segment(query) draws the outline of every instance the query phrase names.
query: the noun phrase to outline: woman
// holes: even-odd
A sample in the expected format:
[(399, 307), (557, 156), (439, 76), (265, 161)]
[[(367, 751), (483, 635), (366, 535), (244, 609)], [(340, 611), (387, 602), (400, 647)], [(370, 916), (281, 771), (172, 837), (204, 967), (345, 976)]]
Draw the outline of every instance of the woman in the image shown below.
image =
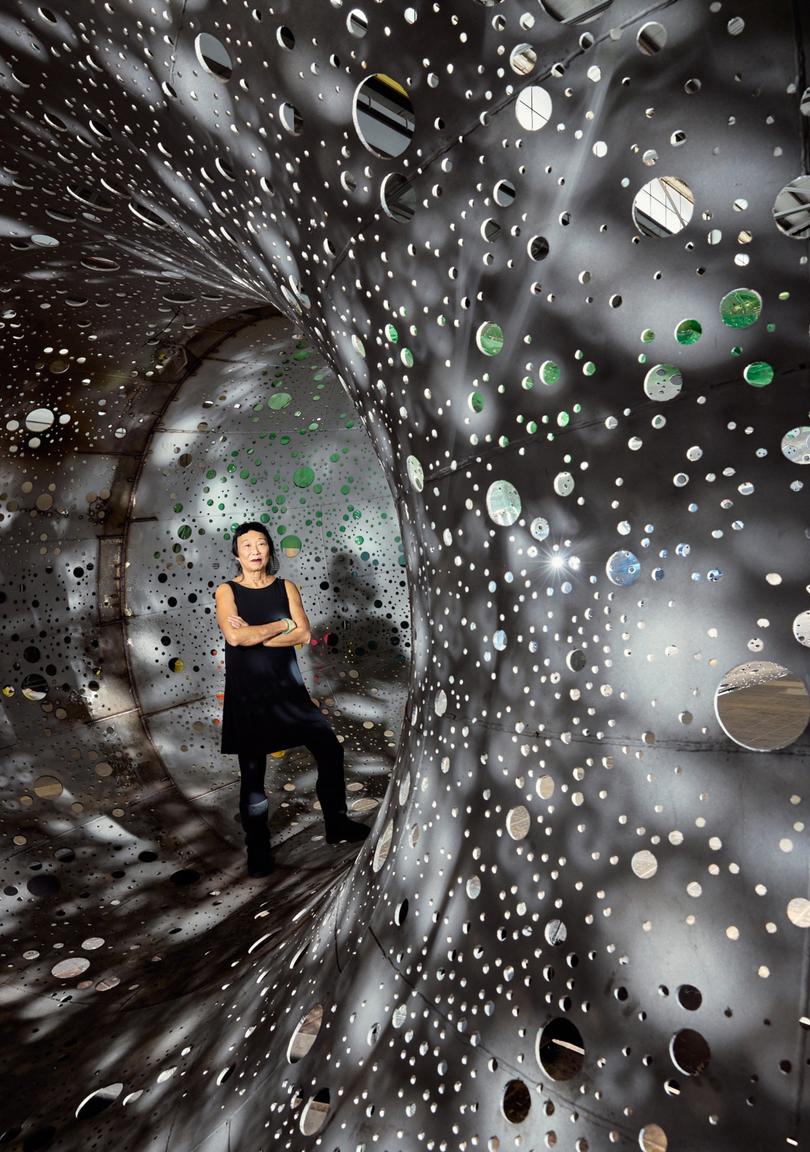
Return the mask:
[(238, 755), (240, 771), (240, 819), (246, 835), (248, 873), (252, 876), (267, 876), (273, 869), (268, 823), (268, 803), (264, 788), (266, 753), (303, 745), (311, 751), (317, 764), (316, 792), (321, 805), (328, 843), (365, 840), (371, 830), (347, 817), (342, 747), (329, 723), (308, 696), (293, 645), (310, 641), (310, 628), (296, 584), (277, 577), (278, 564), (271, 538), (262, 523), (251, 522), (240, 525), (233, 535), (232, 552), (240, 566), (240, 575), (215, 589), (217, 621), (226, 641), (226, 678), (220, 752)]

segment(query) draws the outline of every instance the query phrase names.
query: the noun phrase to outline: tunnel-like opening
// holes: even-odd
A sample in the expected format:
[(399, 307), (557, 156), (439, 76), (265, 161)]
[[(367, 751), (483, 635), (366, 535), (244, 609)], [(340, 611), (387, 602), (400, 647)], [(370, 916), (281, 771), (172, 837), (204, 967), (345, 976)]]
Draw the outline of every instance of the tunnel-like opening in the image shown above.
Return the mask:
[[(224, 674), (224, 640), (215, 623), (213, 590), (240, 571), (229, 549), (235, 526), (248, 520), (264, 524), (275, 541), (282, 577), (297, 583), (314, 635), (297, 653), (307, 687), (333, 725), (346, 754), (348, 811), (363, 816), (374, 812), (386, 790), (400, 730), (409, 673), (411, 643), (406, 574), (397, 509), (354, 404), (310, 341), (285, 318), (275, 315), (246, 325), (213, 348), (180, 384), (153, 431), (140, 462), (124, 532), (122, 605), (132, 689), (153, 746), (174, 784), (225, 838), (241, 838), (236, 809), (238, 764), (219, 750)], [(304, 831), (322, 836), (314, 763), (307, 749), (291, 749), (271, 756), (267, 781), (274, 844)]]

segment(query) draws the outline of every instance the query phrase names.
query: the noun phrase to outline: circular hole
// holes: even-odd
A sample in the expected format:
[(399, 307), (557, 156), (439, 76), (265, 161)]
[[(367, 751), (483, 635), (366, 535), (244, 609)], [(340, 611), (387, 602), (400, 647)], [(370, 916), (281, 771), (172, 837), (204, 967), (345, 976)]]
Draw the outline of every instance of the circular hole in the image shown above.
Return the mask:
[(375, 74), (360, 83), (355, 92), (352, 111), (354, 126), (361, 141), (366, 148), (377, 156), (391, 158), (401, 155), (409, 146), (415, 130), (415, 118), (413, 108), (406, 89), (387, 75)]
[(484, 322), (479, 327), (476, 334), (476, 344), (480, 351), (487, 356), (494, 356), (500, 353), (504, 344), (503, 330), (498, 324), (491, 322)]
[(576, 1026), (566, 1016), (553, 1019), (539, 1031), (536, 1043), (536, 1059), (543, 1071), (554, 1081), (564, 1081), (572, 1079), (579, 1074), (584, 1064), (585, 1052), (582, 1036)]
[(657, 22), (653, 21), (643, 24), (637, 35), (637, 45), (640, 51), (647, 55), (654, 55), (664, 47), (667, 41), (667, 33), (665, 27)]
[(326, 1122), (330, 1107), (330, 1095), (328, 1089), (321, 1089), (312, 1097), (308, 1100), (302, 1112), (299, 1125), (301, 1133), (307, 1136), (314, 1135), (322, 1129)]
[(657, 402), (669, 402), (679, 395), (683, 387), (683, 379), (680, 369), (670, 364), (658, 364), (649, 369), (645, 376), (644, 383), (644, 391), (648, 398)]
[(527, 131), (536, 131), (542, 129), (548, 122), (551, 116), (552, 102), (550, 94), (542, 87), (534, 85), (523, 90), (519, 95), (515, 103), (515, 115), (520, 125)]
[(115, 1083), (96, 1090), (86, 1097), (79, 1105), (75, 1113), (76, 1118), (88, 1119), (99, 1115), (116, 1102), (123, 1090), (123, 1083)]
[(553, 482), (553, 489), (557, 495), (565, 497), (570, 496), (574, 491), (576, 484), (574, 477), (569, 471), (562, 471), (555, 476)]
[(421, 492), (424, 487), (424, 470), (419, 460), (413, 456), (409, 456), (406, 460), (406, 466), (409, 479), (411, 484), (416, 491)]
[(52, 425), (55, 419), (54, 413), (50, 409), (40, 408), (29, 413), (25, 421), (26, 426), (29, 430), (38, 433), (46, 432)]
[(783, 188), (776, 197), (772, 210), (774, 221), (781, 232), (790, 238), (807, 239), (810, 235), (810, 175), (803, 175), (792, 181)]
[(584, 651), (580, 649), (576, 649), (569, 652), (566, 656), (566, 663), (569, 670), (576, 672), (582, 671), (586, 667), (587, 661), (586, 655)]
[(33, 789), (36, 795), (44, 799), (53, 799), (61, 795), (63, 791), (63, 786), (61, 782), (58, 778), (48, 775), (39, 776), (34, 782)]
[(48, 682), (40, 673), (33, 673), (26, 676), (23, 680), (21, 686), (21, 690), (25, 698), (32, 702), (38, 702), (42, 700), (47, 696), (48, 690)]
[(650, 181), (637, 192), (633, 202), (632, 214), (634, 223), (638, 231), (644, 236), (661, 238), (677, 234), (683, 230), (691, 220), (694, 209), (694, 195), (690, 187), (677, 177), (665, 176)]
[(803, 928), (810, 928), (810, 899), (802, 897), (798, 897), (790, 900), (787, 906), (787, 914), (789, 919), (795, 926)]
[(282, 25), (277, 29), (276, 36), (279, 45), (286, 50), (292, 50), (295, 45), (295, 38), (294, 34), (290, 28)]
[(806, 647), (810, 647), (810, 608), (798, 614), (794, 619), (792, 627), (794, 636), (798, 643)]
[(349, 12), (346, 21), (347, 28), (352, 35), (358, 38), (363, 38), (366, 34), (368, 30), (368, 21), (364, 12), (360, 8), (355, 8)]
[(690, 346), (698, 342), (702, 335), (702, 325), (695, 319), (683, 319), (677, 326), (674, 332), (675, 337), (678, 343), (686, 346)]
[(508, 833), (512, 839), (517, 840), (523, 839), (527, 836), (531, 822), (531, 818), (527, 809), (522, 805), (510, 810), (507, 814), (506, 824)]
[(536, 66), (537, 60), (537, 55), (533, 47), (527, 43), (523, 43), (516, 46), (510, 54), (509, 60), (510, 66), (515, 73), (522, 76), (529, 76)]
[(516, 488), (508, 481), (499, 480), (492, 483), (489, 488), (486, 495), (486, 504), (487, 512), (494, 523), (502, 527), (509, 527), (517, 521), (521, 512), (521, 503), (520, 496)]
[(390, 852), (393, 834), (393, 820), (389, 820), (385, 826), (376, 844), (373, 856), (372, 864), (372, 868), (375, 873), (381, 870)]
[(753, 751), (771, 751), (784, 748), (795, 742), (804, 731), (810, 718), (810, 696), (803, 681), (781, 665), (767, 661), (754, 661), (735, 666), (720, 682), (715, 695), (715, 712), (723, 730), (737, 745)]
[(381, 201), (383, 209), (389, 217), (401, 223), (409, 223), (413, 218), (416, 208), (416, 196), (412, 185), (406, 177), (399, 173), (390, 173), (384, 179), (381, 186)]
[(516, 191), (514, 185), (508, 180), (503, 179), (497, 182), (493, 191), (493, 197), (496, 203), (502, 207), (508, 207), (513, 203), (516, 197)]
[(552, 18), (562, 23), (586, 23), (596, 18), (608, 9), (614, 0), (540, 0), (541, 6)]
[(619, 587), (629, 587), (638, 580), (641, 570), (640, 562), (633, 552), (626, 550), (617, 550), (608, 559), (606, 563), (606, 573), (610, 582)]
[(207, 33), (201, 33), (195, 39), (194, 46), (197, 57), (201, 65), (207, 72), (223, 82), (227, 82), (233, 73), (232, 64), (229, 54), (221, 42), (215, 37)]
[(810, 426), (800, 426), (791, 430), (784, 435), (781, 441), (781, 450), (787, 459), (796, 464), (805, 465), (810, 464)]
[(290, 1063), (294, 1063), (306, 1056), (314, 1044), (322, 1025), (324, 1010), (322, 1005), (316, 1004), (298, 1024), (293, 1033), (287, 1051), (287, 1058)]
[(279, 114), (283, 126), (287, 132), (293, 135), (300, 135), (303, 127), (303, 119), (297, 108), (291, 102), (284, 102), (280, 105)]
[(743, 288), (739, 288), (727, 293), (720, 302), (720, 313), (723, 323), (730, 327), (739, 329), (748, 327), (757, 322), (761, 314), (763, 301), (759, 293), (754, 290)]
[(567, 929), (564, 923), (558, 919), (553, 919), (546, 924), (544, 931), (545, 938), (548, 944), (554, 946), (562, 945), (567, 940)]
[(515, 1124), (523, 1122), (528, 1115), (531, 1107), (531, 1096), (528, 1088), (522, 1080), (515, 1079), (508, 1082), (505, 1088), (502, 1103), (503, 1113), (507, 1120)]
[(109, 258), (98, 256), (89, 255), (81, 257), (81, 265), (92, 271), (109, 272), (118, 270), (120, 266), (117, 262)]
[(746, 382), (755, 387), (765, 387), (773, 381), (774, 375), (774, 371), (773, 367), (770, 363), (763, 361), (757, 361), (746, 365), (743, 375)]
[(492, 242), (496, 240), (500, 234), (501, 228), (499, 224), (492, 218), (488, 218), (483, 221), (480, 230), (482, 237), (488, 242)]
[(685, 984), (679, 987), (677, 991), (677, 997), (680, 1004), (683, 1008), (689, 1011), (696, 1011), (701, 1007), (702, 1001), (702, 995), (698, 988), (691, 985)]
[(662, 1128), (656, 1124), (651, 1124), (646, 1126), (639, 1132), (639, 1145), (643, 1152), (667, 1152), (668, 1142), (666, 1134)]
[(688, 1076), (699, 1076), (708, 1066), (711, 1055), (709, 1045), (703, 1036), (696, 1031), (689, 1029), (684, 1029), (675, 1034), (670, 1043), (670, 1056), (677, 1069)]
[(58, 979), (66, 980), (78, 978), (82, 974), (87, 971), (90, 966), (90, 961), (84, 957), (70, 957), (56, 963), (51, 970), (51, 975)]
[(403, 806), (406, 802), (409, 794), (410, 793), (411, 783), (410, 773), (406, 771), (405, 775), (404, 775), (399, 787), (399, 804)]
[(650, 851), (645, 849), (634, 854), (631, 859), (631, 868), (634, 874), (641, 879), (650, 879), (656, 874), (658, 867), (658, 861), (654, 854)]
[(171, 874), (170, 879), (176, 886), (181, 887), (189, 886), (194, 884), (201, 879), (201, 875), (197, 870), (190, 868), (186, 868), (178, 870)]
[(545, 260), (549, 252), (549, 244), (545, 237), (541, 236), (534, 236), (528, 241), (527, 249), (530, 259), (537, 261)]
[(135, 201), (131, 201), (128, 206), (134, 216), (149, 227), (156, 230), (161, 230), (169, 227), (169, 221), (163, 218), (154, 210), (141, 203)]

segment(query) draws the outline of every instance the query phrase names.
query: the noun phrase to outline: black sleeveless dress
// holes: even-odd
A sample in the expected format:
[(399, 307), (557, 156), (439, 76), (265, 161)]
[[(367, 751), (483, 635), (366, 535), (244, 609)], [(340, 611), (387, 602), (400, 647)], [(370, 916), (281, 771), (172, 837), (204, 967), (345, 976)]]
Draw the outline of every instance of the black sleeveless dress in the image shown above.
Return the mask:
[[(303, 682), (294, 646), (266, 647), (261, 644), (246, 646), (232, 646), (225, 643), (226, 676), (221, 734), (221, 753), (226, 754), (263, 754), (298, 746), (317, 728), (331, 730), (328, 720), (313, 703)], [(258, 590), (228, 581), (235, 597), (237, 614), (249, 625), (264, 624), (291, 616), (284, 579), (277, 578), (269, 585)]]

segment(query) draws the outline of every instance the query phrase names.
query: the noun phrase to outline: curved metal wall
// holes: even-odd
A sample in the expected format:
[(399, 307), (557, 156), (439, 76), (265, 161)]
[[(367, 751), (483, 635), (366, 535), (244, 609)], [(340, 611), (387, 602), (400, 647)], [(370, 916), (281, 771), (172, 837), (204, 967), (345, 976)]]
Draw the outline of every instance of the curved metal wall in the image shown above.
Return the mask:
[[(137, 949), (148, 939), (159, 958), (101, 999), (71, 983), (57, 985), (61, 1019), (39, 985), (13, 1011), (16, 1071), (8, 1140), (29, 1147), (121, 1146), (396, 1149), (801, 1148), (807, 1140), (808, 999), (806, 464), (808, 460), (806, 181), (809, 146), (801, 5), (697, 0), (385, 3), (110, 3), (57, 11), (20, 2), (2, 18), (5, 162), (7, 445), (6, 547), (24, 550), (36, 580), (36, 551), (67, 535), (108, 461), (125, 487), (140, 449), (138, 416), (187, 329), (269, 301), (297, 320), (354, 397), (399, 504), (411, 596), (415, 663), (397, 765), (374, 834), (341, 884), (316, 863), (305, 898), (279, 888), (258, 910), (234, 889), (194, 902), (192, 885), (105, 888), (104, 914)], [(20, 587), (5, 602), (19, 671), (33, 642)], [(142, 816), (181, 844), (194, 818), (156, 807)], [(92, 611), (92, 583), (56, 613), (60, 621)], [(57, 925), (87, 920), (79, 900), (63, 903)], [(72, 1118), (83, 1097), (104, 1084), (114, 1088)], [(76, 636), (76, 664), (94, 675)]]

